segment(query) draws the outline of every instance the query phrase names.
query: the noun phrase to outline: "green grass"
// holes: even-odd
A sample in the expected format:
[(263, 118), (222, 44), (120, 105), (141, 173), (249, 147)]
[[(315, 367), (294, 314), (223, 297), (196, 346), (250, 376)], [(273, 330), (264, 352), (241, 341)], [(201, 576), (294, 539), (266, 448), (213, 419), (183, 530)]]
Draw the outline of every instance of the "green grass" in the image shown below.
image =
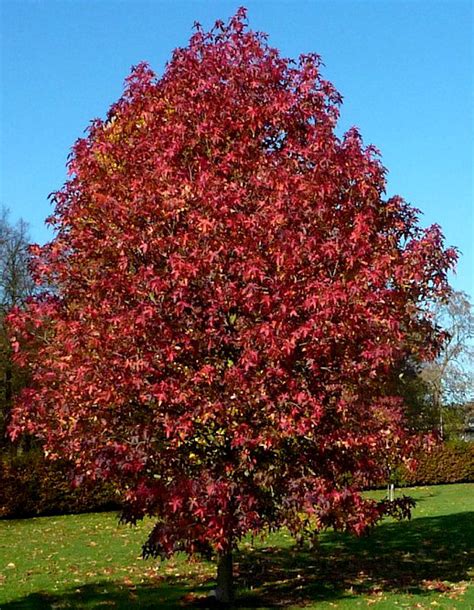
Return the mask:
[[(322, 535), (319, 547), (313, 551), (296, 549), (290, 537), (284, 532), (270, 536), (261, 544), (244, 543), (236, 559), (239, 608), (307, 607), (321, 609), (392, 608), (474, 609), (474, 484), (413, 488), (409, 493), (418, 501), (411, 522), (384, 521), (370, 536), (359, 539), (331, 532)], [(189, 563), (182, 557), (163, 563), (142, 560), (139, 552), (151, 523), (144, 523), (135, 528), (117, 525), (116, 514), (103, 513), (9, 521), (0, 521), (0, 610), (11, 610), (120, 608), (130, 610), (134, 608), (167, 609), (209, 607), (207, 596), (213, 587), (214, 566), (206, 562)]]

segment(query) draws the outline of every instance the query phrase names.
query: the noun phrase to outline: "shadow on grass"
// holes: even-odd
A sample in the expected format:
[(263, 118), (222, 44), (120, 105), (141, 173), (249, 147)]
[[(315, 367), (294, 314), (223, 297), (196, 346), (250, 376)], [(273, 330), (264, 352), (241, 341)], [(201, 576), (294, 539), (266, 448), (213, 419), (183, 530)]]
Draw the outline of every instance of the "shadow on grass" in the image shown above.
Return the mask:
[(369, 536), (357, 539), (344, 534), (328, 533), (323, 536), (319, 548), (312, 551), (289, 549), (284, 552), (279, 548), (259, 550), (242, 557), (241, 578), (247, 586), (257, 587), (262, 604), (273, 607), (308, 601), (332, 601), (336, 599), (375, 592), (425, 594), (432, 590), (442, 592), (449, 587), (443, 582), (456, 583), (470, 580), (470, 571), (474, 566), (474, 511), (437, 517), (418, 518), (411, 522), (389, 523), (379, 526)]
[[(241, 592), (235, 606), (242, 608), (271, 608), (314, 601), (332, 601), (380, 591), (384, 592), (424, 594), (430, 591), (443, 591), (444, 581), (455, 584), (469, 579), (469, 570), (474, 567), (474, 511), (437, 517), (418, 518), (411, 522), (387, 523), (376, 528), (370, 536), (358, 539), (342, 534), (328, 533), (323, 536), (319, 548), (312, 551), (292, 548), (270, 547), (241, 552), (236, 556), (237, 585)], [(100, 582), (79, 587), (58, 595), (36, 593), (1, 606), (1, 610), (39, 610), (68, 608), (87, 609), (108, 607), (122, 609), (136, 608), (169, 610), (186, 607), (213, 607), (205, 596), (213, 586), (212, 581), (199, 585), (191, 580), (164, 577), (157, 582), (130, 586), (118, 583)]]
[(183, 606), (183, 598), (186, 594), (188, 588), (185, 583), (170, 580), (169, 582), (150, 583), (137, 585), (136, 587), (108, 581), (98, 582), (80, 586), (75, 589), (56, 595), (43, 592), (33, 593), (21, 599), (1, 605), (1, 610), (46, 610), (112, 608), (123, 610), (130, 610), (134, 608), (171, 610)]

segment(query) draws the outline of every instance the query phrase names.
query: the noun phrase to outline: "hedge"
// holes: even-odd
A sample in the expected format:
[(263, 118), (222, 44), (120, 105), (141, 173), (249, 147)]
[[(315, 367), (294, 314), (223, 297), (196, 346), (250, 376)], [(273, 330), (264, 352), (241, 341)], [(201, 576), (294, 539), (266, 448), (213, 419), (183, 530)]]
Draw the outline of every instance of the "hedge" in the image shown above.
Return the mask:
[(7, 452), (0, 456), (0, 517), (7, 517), (11, 518), (98, 511), (118, 508), (117, 498), (111, 485), (101, 484), (94, 487), (81, 487), (73, 489), (70, 481), (68, 465), (61, 461), (47, 461), (39, 450), (31, 450), (18, 455), (13, 455)]
[(396, 478), (398, 484), (404, 486), (431, 485), (451, 483), (474, 482), (474, 443), (462, 441), (450, 441), (434, 447), (430, 452), (420, 453), (416, 456), (417, 467), (412, 471), (402, 467), (398, 472)]
[[(53, 462), (46, 460), (39, 450), (31, 450), (19, 455), (12, 455), (7, 452), (0, 456), (0, 517), (13, 518), (46, 515), (88, 512), (115, 509), (119, 509), (119, 502), (111, 484), (99, 484), (94, 487), (86, 487), (72, 488), (68, 474), (69, 470), (68, 465), (61, 461)], [(396, 474), (395, 481), (398, 486), (433, 485), (447, 483), (474, 482), (474, 443), (456, 441), (438, 445), (428, 453), (420, 453), (417, 457), (417, 467), (413, 472), (401, 467)]]

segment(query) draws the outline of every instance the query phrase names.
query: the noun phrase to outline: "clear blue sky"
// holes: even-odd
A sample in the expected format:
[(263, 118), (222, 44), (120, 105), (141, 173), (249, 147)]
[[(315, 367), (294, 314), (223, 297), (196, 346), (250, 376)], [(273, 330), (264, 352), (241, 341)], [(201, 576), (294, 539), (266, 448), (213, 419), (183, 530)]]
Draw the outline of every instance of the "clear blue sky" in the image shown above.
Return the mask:
[(47, 194), (60, 188), (65, 178), (65, 161), (71, 146), (95, 116), (104, 116), (110, 104), (118, 98), (131, 66), (144, 59), (160, 74), (174, 47), (186, 45), (195, 19), (208, 28), (217, 18), (227, 19), (241, 3), (248, 7), (250, 27), (269, 33), (271, 44), (291, 58), (313, 50), (321, 55), (325, 63), (325, 76), (334, 83), (344, 97), (340, 131), (357, 124), (366, 142), (376, 144), (389, 171), (388, 194), (398, 193), (424, 212), (422, 224), (440, 223), (448, 244), (457, 246), (463, 252), (453, 286), (474, 295), (473, 147), (473, 4), (466, 0), (357, 0), (259, 1), (177, 0), (146, 2), (138, 0), (1, 0), (0, 30), (1, 48), (1, 165), (0, 203), (10, 208), (12, 220), (22, 217), (30, 223), (32, 240), (42, 243), (52, 237), (43, 223), (50, 210)]

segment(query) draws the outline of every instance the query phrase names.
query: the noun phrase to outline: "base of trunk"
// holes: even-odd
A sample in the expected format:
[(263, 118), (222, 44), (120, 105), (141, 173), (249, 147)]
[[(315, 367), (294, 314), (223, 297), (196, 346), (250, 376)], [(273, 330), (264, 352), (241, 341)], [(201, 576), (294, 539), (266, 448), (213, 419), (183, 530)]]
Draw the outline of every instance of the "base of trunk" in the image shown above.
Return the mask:
[(232, 602), (234, 598), (233, 583), (233, 566), (232, 553), (230, 552), (218, 554), (217, 575), (217, 587), (215, 593), (217, 602), (224, 604), (228, 604)]

